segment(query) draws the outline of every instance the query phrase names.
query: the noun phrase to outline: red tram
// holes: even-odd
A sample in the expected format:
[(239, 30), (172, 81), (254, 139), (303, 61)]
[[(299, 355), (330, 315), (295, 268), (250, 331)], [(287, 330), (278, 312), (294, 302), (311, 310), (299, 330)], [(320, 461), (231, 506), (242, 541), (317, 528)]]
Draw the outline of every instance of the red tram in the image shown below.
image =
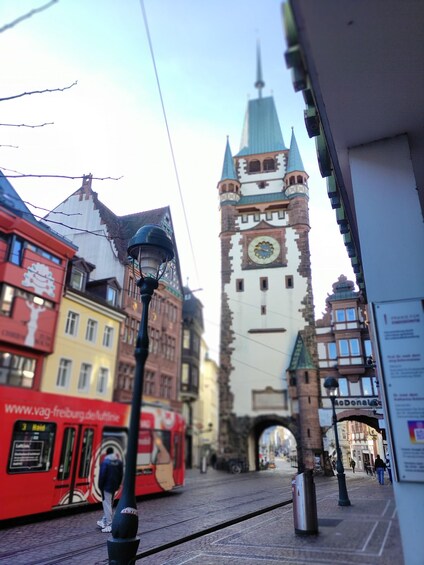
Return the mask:
[[(97, 483), (100, 462), (108, 447), (112, 446), (124, 462), (127, 442), (130, 405), (98, 400), (77, 398), (0, 386), (0, 520), (43, 512), (66, 507), (101, 502), (101, 496)], [(136, 488), (136, 495), (145, 495), (182, 487), (184, 483), (184, 421), (181, 415), (165, 407), (154, 404), (143, 404), (138, 445)]]

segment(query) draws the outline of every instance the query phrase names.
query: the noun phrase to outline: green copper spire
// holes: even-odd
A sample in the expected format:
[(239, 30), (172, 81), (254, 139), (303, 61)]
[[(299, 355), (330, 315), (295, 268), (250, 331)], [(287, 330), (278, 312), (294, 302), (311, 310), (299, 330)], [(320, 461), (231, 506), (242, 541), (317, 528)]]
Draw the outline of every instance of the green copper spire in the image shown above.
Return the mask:
[(249, 101), (245, 117), (240, 148), (239, 152), (236, 156), (245, 156), (271, 152), (277, 152), (287, 149), (284, 142), (273, 97), (269, 96), (262, 99), (262, 89), (265, 85), (262, 76), (262, 70), (259, 41), (257, 44), (257, 79), (255, 85), (259, 92), (257, 99)]
[(234, 166), (234, 163), (229, 143), (228, 135), (227, 138), (223, 167), (221, 177), (221, 181), (226, 180), (238, 180)]
[(299, 369), (315, 369), (314, 363), (306, 345), (299, 331), (296, 341), (288, 370), (291, 371), (295, 371)]
[(298, 147), (293, 128), (292, 129), (292, 133), (289, 153), (288, 160), (287, 169), (287, 173), (295, 171), (305, 172), (304, 166), (302, 161)]
[(261, 57), (259, 40), (258, 39), (257, 46), (257, 78), (254, 86), (258, 89), (258, 97), (262, 99), (262, 90), (265, 85), (265, 84), (262, 77), (262, 72)]
[(266, 97), (249, 101), (245, 117), (240, 150), (237, 156), (253, 155), (270, 152), (281, 151), (286, 149), (281, 131), (273, 97)]

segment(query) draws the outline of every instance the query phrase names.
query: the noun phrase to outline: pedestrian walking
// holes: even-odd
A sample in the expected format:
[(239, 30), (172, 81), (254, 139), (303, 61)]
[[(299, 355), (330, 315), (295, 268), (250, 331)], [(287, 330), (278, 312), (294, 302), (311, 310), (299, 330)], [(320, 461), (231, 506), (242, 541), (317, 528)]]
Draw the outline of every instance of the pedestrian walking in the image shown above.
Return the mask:
[(107, 533), (111, 532), (112, 516), (112, 512), (114, 496), (121, 484), (123, 475), (123, 465), (121, 460), (112, 447), (108, 447), (106, 451), (106, 456), (100, 465), (100, 469), (98, 482), (98, 486), (101, 492), (103, 509), (104, 514), (101, 520), (97, 521), (97, 524), (103, 533)]
[(377, 453), (374, 464), (374, 469), (377, 475), (378, 479), (380, 485), (384, 485), (384, 471), (386, 467), (386, 465), (382, 459), (380, 457)]
[(390, 456), (388, 452), (387, 451), (385, 460), (386, 468), (388, 473), (390, 484), (392, 484), (392, 474)]
[(350, 465), (352, 469), (353, 473), (355, 473), (355, 469), (356, 463), (354, 459), (351, 459), (350, 464)]

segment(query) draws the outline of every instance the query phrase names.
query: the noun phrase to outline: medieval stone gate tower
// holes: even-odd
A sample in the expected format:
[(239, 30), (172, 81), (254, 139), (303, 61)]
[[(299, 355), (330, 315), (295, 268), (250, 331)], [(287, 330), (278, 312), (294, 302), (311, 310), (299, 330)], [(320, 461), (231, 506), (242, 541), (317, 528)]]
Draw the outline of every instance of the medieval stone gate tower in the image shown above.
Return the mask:
[(258, 54), (257, 82), (258, 97), (248, 102), (240, 150), (233, 158), (228, 139), (221, 178), (218, 184), (221, 216), (221, 267), (222, 285), (220, 375), (220, 455), (226, 459), (237, 457), (247, 458), (250, 470), (258, 469), (258, 440), (263, 430), (272, 425), (283, 425), (292, 431), (297, 440), (299, 467), (313, 467), (316, 457), (321, 455), (321, 437), (318, 414), (319, 387), (318, 382), (309, 242), (308, 182), (293, 130), (289, 149), (284, 143), (273, 97), (262, 97), (263, 82), (260, 59)]

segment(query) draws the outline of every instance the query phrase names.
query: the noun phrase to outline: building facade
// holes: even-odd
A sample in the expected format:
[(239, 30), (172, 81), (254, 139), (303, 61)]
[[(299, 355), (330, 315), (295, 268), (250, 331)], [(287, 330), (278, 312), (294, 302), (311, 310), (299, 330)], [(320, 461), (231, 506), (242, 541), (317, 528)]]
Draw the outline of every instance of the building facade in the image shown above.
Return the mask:
[[(56, 334), (54, 351), (47, 359), (43, 375), (41, 390), (45, 392), (111, 401), (114, 393), (114, 378), (116, 371), (121, 330), (126, 318), (125, 314), (118, 308), (87, 291), (88, 279), (81, 281), (78, 274), (83, 272), (82, 261), (78, 258), (70, 266), (69, 283), (65, 290), (61, 306)], [(71, 268), (75, 262), (76, 268)]]
[(152, 299), (149, 315), (149, 341), (150, 352), (145, 365), (144, 394), (145, 401), (162, 401), (178, 411), (182, 408), (179, 398), (180, 380), (183, 294), (176, 242), (169, 207), (121, 216), (117, 216), (102, 203), (92, 188), (92, 176), (88, 175), (83, 178), (82, 186), (58, 206), (46, 218), (47, 222), (57, 211), (68, 214), (67, 225), (58, 226), (62, 233), (77, 245), (79, 256), (94, 267), (90, 274), (89, 291), (113, 306), (120, 307), (127, 316), (120, 337), (117, 368), (114, 377), (114, 401), (131, 403), (135, 364), (134, 351), (141, 318), (142, 305), (137, 284), (139, 274), (128, 258), (127, 249), (129, 241), (143, 225), (154, 224), (163, 228), (173, 241), (175, 256)]
[(46, 359), (53, 352), (56, 327), (62, 298), (68, 260), (75, 254), (76, 248), (72, 243), (38, 222), (0, 171), (0, 354), (0, 384), (5, 385), (39, 390)]
[(193, 466), (199, 466), (203, 471), (206, 470), (205, 464), (215, 465), (217, 460), (219, 425), (219, 393), (218, 378), (219, 372), (217, 364), (209, 355), (208, 348), (206, 342), (202, 338), (201, 343), (200, 357), (201, 359), (199, 377), (199, 392), (197, 400), (193, 404), (193, 420), (195, 431), (193, 438)]
[[(260, 58), (258, 53), (257, 81), (258, 97), (248, 103), (240, 150), (233, 158), (227, 139), (222, 174), (218, 186), (221, 216), (221, 262), (222, 284), (220, 374), (220, 456), (226, 459), (237, 457), (245, 459), (251, 469), (259, 469), (259, 437), (265, 428), (274, 425), (290, 427), (302, 452), (300, 463), (312, 468), (316, 457), (321, 455), (321, 440), (318, 416), (318, 390), (309, 244), (308, 180), (293, 131), (289, 148), (284, 143), (273, 97), (262, 97), (263, 83)], [(308, 351), (315, 373), (309, 381), (293, 377), (293, 387), (289, 390), (287, 373), (298, 338)], [(307, 413), (309, 420), (300, 423)]]
[(324, 448), (330, 457), (334, 457), (334, 432), (332, 426), (332, 405), (324, 386), (325, 379), (329, 377), (337, 378), (338, 389), (335, 401), (336, 414), (341, 432), (341, 445), (344, 466), (348, 466), (354, 449), (358, 466), (364, 468), (364, 464), (359, 462), (367, 459), (367, 466), (373, 464), (374, 454), (369, 453), (361, 455), (357, 449), (352, 447), (350, 441), (353, 437), (348, 422), (361, 422), (381, 436), (379, 441), (382, 445), (384, 430), (380, 430), (381, 414), (381, 400), (379, 396), (379, 385), (374, 364), (366, 305), (362, 293), (355, 290), (354, 282), (341, 275), (333, 285), (332, 292), (326, 299), (326, 309), (322, 318), (316, 321), (317, 343), (319, 362), (322, 403), (320, 411), (320, 420), (324, 433)]
[(201, 302), (188, 287), (184, 287), (183, 320), (182, 357), (181, 382), (180, 394), (183, 405), (183, 413), (187, 424), (186, 433), (186, 466), (190, 468), (195, 465), (198, 458), (197, 435), (199, 432), (199, 422), (195, 420), (194, 411), (194, 405), (199, 398), (201, 352), (201, 341), (204, 330), (203, 315), (203, 306)]

